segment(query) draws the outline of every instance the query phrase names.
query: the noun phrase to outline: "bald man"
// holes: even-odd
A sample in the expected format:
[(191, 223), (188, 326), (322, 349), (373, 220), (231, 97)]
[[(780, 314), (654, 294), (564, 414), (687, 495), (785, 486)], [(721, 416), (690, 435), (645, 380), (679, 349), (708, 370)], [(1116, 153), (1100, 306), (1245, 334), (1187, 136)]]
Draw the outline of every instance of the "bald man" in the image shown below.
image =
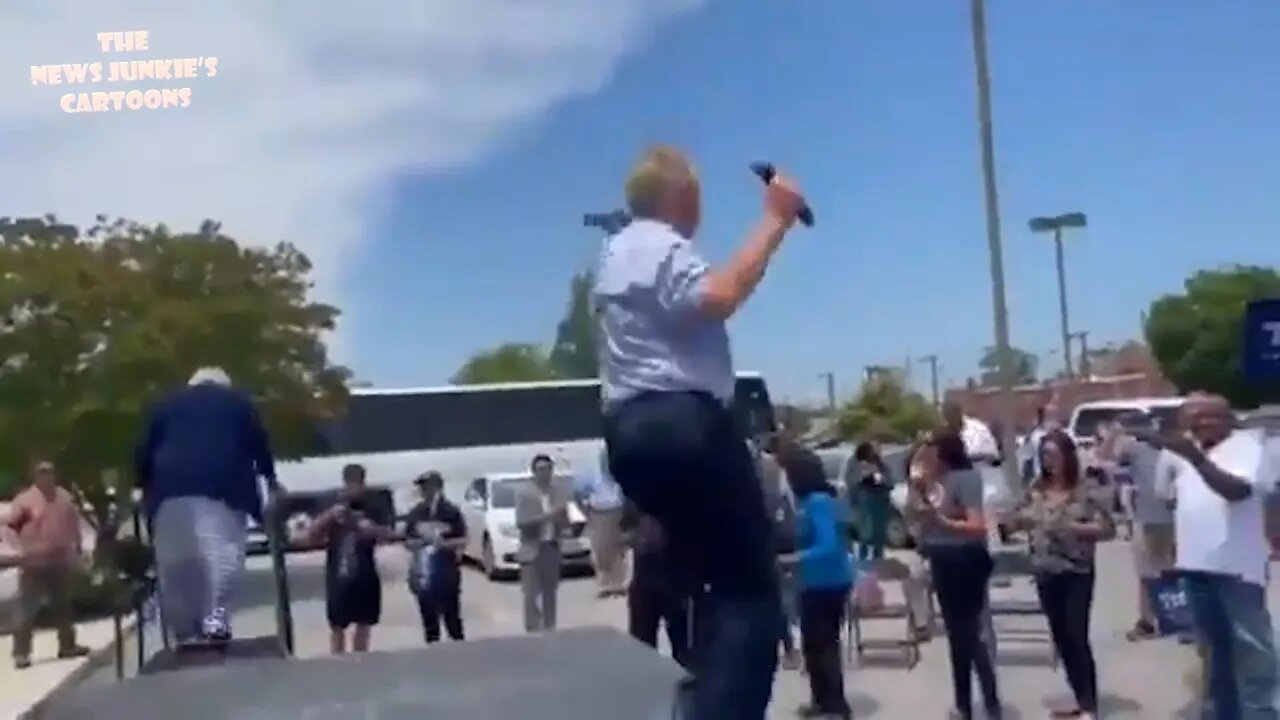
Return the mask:
[(772, 689), (781, 612), (771, 528), (760, 482), (744, 436), (729, 409), (735, 381), (725, 323), (751, 295), (803, 204), (797, 189), (782, 175), (766, 186), (763, 212), (741, 248), (724, 267), (711, 268), (692, 242), (700, 222), (700, 186), (691, 162), (677, 150), (661, 147), (645, 152), (626, 182), (626, 200), (634, 222), (605, 243), (595, 277), (594, 301), (601, 325), (603, 398), (608, 459), (614, 478), (630, 501), (661, 524), (687, 587), (708, 590), (699, 599), (690, 712), (696, 720), (763, 720)]
[(1276, 705), (1277, 669), (1273, 630), (1266, 597), (1270, 549), (1265, 535), (1264, 510), (1266, 499), (1275, 486), (1276, 472), (1260, 431), (1237, 429), (1228, 401), (1217, 395), (1194, 394), (1181, 406), (1180, 426), (1185, 434), (1142, 438), (1162, 450), (1156, 481), (1166, 485), (1162, 492), (1175, 502), (1176, 567), (1182, 576), (1198, 637), (1210, 664), (1204, 704), (1204, 718), (1243, 718), (1265, 720), (1280, 718)]

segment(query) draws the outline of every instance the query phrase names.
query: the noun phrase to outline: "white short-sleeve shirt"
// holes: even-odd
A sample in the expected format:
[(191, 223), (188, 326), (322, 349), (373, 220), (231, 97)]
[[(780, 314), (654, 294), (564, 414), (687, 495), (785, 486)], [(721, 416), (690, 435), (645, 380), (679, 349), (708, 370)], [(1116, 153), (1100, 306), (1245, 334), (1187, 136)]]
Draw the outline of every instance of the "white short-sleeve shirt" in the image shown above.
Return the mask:
[(1237, 430), (1207, 452), (1208, 460), (1220, 468), (1251, 483), (1255, 490), (1244, 500), (1231, 502), (1223, 498), (1207, 485), (1200, 473), (1191, 463), (1166, 451), (1162, 455), (1159, 473), (1167, 473), (1176, 504), (1175, 513), (1178, 569), (1231, 575), (1251, 583), (1266, 586), (1270, 548), (1265, 534), (1264, 511), (1266, 497), (1276, 485), (1275, 473), (1261, 433), (1249, 430)]

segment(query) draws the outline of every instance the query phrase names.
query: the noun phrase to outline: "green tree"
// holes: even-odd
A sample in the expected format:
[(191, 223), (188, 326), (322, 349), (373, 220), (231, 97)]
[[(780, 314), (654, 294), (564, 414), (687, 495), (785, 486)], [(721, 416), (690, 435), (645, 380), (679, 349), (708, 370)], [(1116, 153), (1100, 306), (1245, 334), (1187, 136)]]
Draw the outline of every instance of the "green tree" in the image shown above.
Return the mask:
[(557, 375), (552, 367), (547, 354), (538, 345), (526, 343), (506, 343), (495, 348), (477, 353), (467, 360), (451, 379), (451, 383), (462, 385), (495, 383), (541, 381), (556, 379)]
[(558, 377), (567, 379), (590, 378), (599, 378), (599, 358), (596, 339), (597, 329), (596, 319), (592, 310), (591, 297), (594, 276), (589, 272), (582, 272), (574, 275), (570, 283), (570, 295), (565, 315), (558, 325), (549, 360), (552, 367)]
[(1163, 296), (1151, 304), (1144, 331), (1149, 345), (1164, 375), (1183, 392), (1201, 390), (1222, 394), (1239, 407), (1253, 407), (1280, 397), (1280, 388), (1250, 385), (1243, 376), (1242, 356), (1245, 308), (1251, 300), (1280, 297), (1280, 274), (1275, 269), (1255, 266), (1232, 266), (1222, 269), (1196, 272), (1185, 281), (1183, 293)]
[[(1013, 374), (1013, 384), (1018, 385), (1036, 383), (1038, 374), (1038, 360), (1035, 355), (1015, 347), (1011, 347)], [(979, 383), (984, 386), (996, 386), (1000, 384), (1000, 362), (998, 350), (995, 346), (987, 346), (978, 364), (980, 371)]]
[(842, 407), (838, 420), (838, 431), (842, 438), (860, 441), (897, 442), (909, 442), (921, 432), (936, 427), (939, 421), (936, 411), (926, 399), (918, 393), (907, 390), (897, 378), (886, 375), (873, 376), (864, 383), (856, 397)]
[(218, 224), (206, 221), (196, 233), (174, 234), (166, 227), (102, 218), (83, 234), (51, 217), (0, 222), (0, 359), (0, 467), (9, 478), (21, 478), (28, 460), (39, 453), (57, 460), (63, 477), (93, 509), (92, 521), (99, 525), (111, 506), (108, 485), (119, 484), (117, 497), (127, 497), (131, 481), (132, 453), (147, 409), (163, 392), (180, 385), (201, 365), (220, 365), (258, 402), (279, 457), (298, 457), (313, 445), (316, 420), (342, 409), (348, 371), (329, 362), (322, 336), (335, 327), (337, 309), (308, 300), (310, 263), (302, 253), (286, 243), (270, 249), (246, 248), (221, 233)]

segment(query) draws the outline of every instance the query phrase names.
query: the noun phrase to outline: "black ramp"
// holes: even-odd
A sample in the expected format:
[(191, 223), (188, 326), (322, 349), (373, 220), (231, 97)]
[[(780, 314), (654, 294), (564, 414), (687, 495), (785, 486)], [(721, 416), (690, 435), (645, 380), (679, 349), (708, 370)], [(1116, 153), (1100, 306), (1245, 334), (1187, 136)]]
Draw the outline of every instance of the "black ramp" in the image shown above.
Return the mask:
[(416, 650), (302, 660), (246, 660), (229, 662), (223, 666), (188, 669), (140, 677), (118, 686), (71, 692), (51, 704), (38, 716), (44, 720), (83, 720), (87, 718), (127, 718), (131, 720), (450, 720), (461, 718), (473, 720), (669, 720), (675, 688), (683, 673), (672, 661), (616, 630), (588, 628), (528, 637), (485, 639)]

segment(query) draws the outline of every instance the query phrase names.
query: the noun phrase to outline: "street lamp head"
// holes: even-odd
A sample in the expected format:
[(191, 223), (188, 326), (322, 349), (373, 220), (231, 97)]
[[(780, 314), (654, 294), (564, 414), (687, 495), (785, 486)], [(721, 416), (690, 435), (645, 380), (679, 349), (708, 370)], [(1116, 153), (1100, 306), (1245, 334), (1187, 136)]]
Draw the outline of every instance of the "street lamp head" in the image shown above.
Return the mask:
[(607, 213), (588, 213), (583, 216), (584, 227), (600, 228), (608, 234), (615, 234), (628, 226), (632, 218), (625, 210), (618, 209)]
[(1032, 232), (1050, 232), (1068, 228), (1078, 228), (1085, 227), (1087, 223), (1086, 214), (1079, 212), (1074, 212), (1055, 216), (1049, 216), (1033, 217), (1029, 222), (1029, 227)]

